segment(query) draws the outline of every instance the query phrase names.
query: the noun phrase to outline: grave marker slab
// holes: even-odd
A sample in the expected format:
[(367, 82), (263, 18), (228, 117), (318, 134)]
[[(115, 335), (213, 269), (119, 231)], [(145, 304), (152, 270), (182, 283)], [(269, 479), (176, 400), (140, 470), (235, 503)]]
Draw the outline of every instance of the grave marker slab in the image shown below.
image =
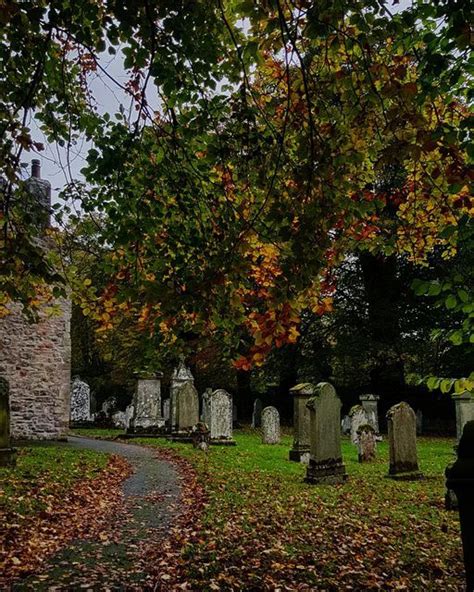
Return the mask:
[(161, 383), (162, 373), (157, 373), (153, 376), (145, 377), (138, 377), (133, 402), (134, 413), (130, 423), (129, 431), (135, 433), (154, 433), (159, 431), (164, 425), (164, 420), (161, 414)]
[(328, 383), (318, 383), (315, 395), (309, 399), (307, 405), (310, 411), (310, 457), (307, 469), (305, 481), (312, 484), (336, 484), (345, 481), (347, 477), (341, 451), (340, 417), (341, 403), (333, 386)]
[(375, 430), (371, 424), (366, 424), (359, 427), (357, 434), (358, 436), (358, 459), (360, 463), (375, 461), (376, 456), (376, 434)]
[(456, 425), (456, 432), (457, 440), (459, 441), (462, 435), (465, 424), (469, 421), (474, 421), (474, 398), (471, 392), (466, 391), (458, 395), (452, 395), (452, 399), (455, 403)]
[(79, 376), (74, 376), (71, 386), (70, 415), (70, 420), (72, 424), (77, 423), (89, 422), (92, 420), (91, 413), (91, 399), (90, 388), (88, 384), (81, 380)]
[(422, 478), (423, 476), (419, 470), (417, 457), (416, 436), (416, 416), (412, 408), (405, 401), (391, 407), (387, 414), (390, 464), (388, 477), (401, 480), (413, 480)]
[(378, 402), (380, 397), (378, 395), (370, 394), (364, 394), (359, 397), (361, 404), (367, 416), (368, 422), (374, 429), (376, 434), (379, 434), (378, 409)]
[(350, 409), (349, 415), (351, 422), (350, 435), (352, 443), (357, 446), (358, 442), (358, 430), (361, 426), (369, 423), (369, 422), (365, 409), (360, 405), (355, 405)]
[(280, 418), (278, 410), (272, 406), (268, 406), (262, 410), (261, 416), (262, 438), (262, 443), (267, 444), (278, 444), (280, 441)]
[(307, 406), (307, 402), (315, 393), (315, 386), (310, 383), (301, 383), (290, 389), (290, 394), (293, 398), (293, 417), (294, 435), (293, 446), (289, 453), (289, 460), (299, 462), (307, 462), (310, 449), (310, 412)]
[(232, 395), (223, 389), (219, 389), (205, 394), (208, 421), (205, 423), (209, 426), (211, 444), (235, 445), (235, 441), (232, 438)]

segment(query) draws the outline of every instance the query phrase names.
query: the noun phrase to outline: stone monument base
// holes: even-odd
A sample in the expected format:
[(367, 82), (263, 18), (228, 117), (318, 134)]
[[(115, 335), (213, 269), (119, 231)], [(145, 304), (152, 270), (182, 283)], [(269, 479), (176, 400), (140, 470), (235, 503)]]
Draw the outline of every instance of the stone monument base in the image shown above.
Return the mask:
[(0, 467), (10, 467), (16, 465), (16, 448), (0, 448)]
[(234, 446), (237, 444), (236, 441), (230, 438), (214, 438), (216, 439), (211, 439), (209, 442), (210, 445), (223, 446)]
[(400, 481), (411, 481), (420, 480), (424, 479), (424, 474), (419, 471), (411, 471), (407, 472), (404, 472), (385, 475), (389, 478)]
[(294, 448), (289, 451), (289, 459), (290, 461), (301, 462), (305, 459), (305, 455), (309, 455), (310, 449), (309, 451), (309, 447), (305, 448)]
[(345, 466), (341, 459), (334, 461), (317, 462), (311, 459), (310, 459), (305, 479), (304, 482), (312, 484), (337, 484), (342, 483), (347, 480), (348, 477), (346, 473)]

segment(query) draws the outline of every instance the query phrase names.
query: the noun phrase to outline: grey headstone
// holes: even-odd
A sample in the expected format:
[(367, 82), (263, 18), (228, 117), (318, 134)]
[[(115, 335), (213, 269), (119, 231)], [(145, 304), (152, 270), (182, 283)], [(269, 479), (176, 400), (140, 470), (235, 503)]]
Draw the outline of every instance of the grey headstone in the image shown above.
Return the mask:
[(363, 407), (365, 411), (367, 416), (368, 422), (374, 429), (376, 434), (379, 434), (378, 409), (378, 404), (379, 396), (372, 394), (365, 394), (360, 396), (360, 400)]
[(163, 417), (166, 422), (169, 422), (170, 420), (170, 399), (168, 398), (163, 400)]
[(175, 393), (176, 419), (176, 423), (175, 427), (177, 431), (189, 430), (199, 422), (199, 396), (197, 390), (191, 382), (185, 382)]
[(293, 417), (294, 435), (293, 446), (289, 454), (289, 459), (298, 462), (309, 461), (310, 439), (310, 412), (307, 406), (307, 402), (315, 393), (315, 386), (310, 383), (301, 383), (290, 389), (290, 394), (293, 398)]
[(177, 399), (176, 395), (179, 388), (185, 384), (189, 383), (193, 386), (194, 382), (194, 378), (190, 370), (186, 365), (184, 356), (181, 354), (178, 365), (173, 372), (170, 385), (170, 423), (173, 429), (178, 425), (177, 414)]
[(91, 421), (91, 401), (90, 388), (88, 384), (80, 379), (77, 375), (73, 380), (71, 386), (70, 413), (70, 419), (72, 423), (88, 422)]
[(112, 416), (112, 422), (114, 426), (114, 427), (126, 429), (127, 428), (126, 413), (123, 411), (116, 411)]
[(130, 425), (131, 430), (143, 432), (147, 430), (155, 431), (164, 425), (164, 420), (161, 414), (161, 373), (157, 373), (155, 377), (143, 378), (138, 378), (133, 401), (134, 413)]
[(357, 446), (358, 441), (358, 437), (357, 432), (360, 427), (369, 423), (367, 415), (364, 409), (361, 405), (356, 405), (351, 408), (349, 415), (351, 421), (351, 425), (350, 434), (352, 443)]
[(402, 402), (390, 408), (387, 414), (389, 447), (390, 465), (389, 472), (389, 476), (393, 478), (410, 480), (417, 479), (422, 477), (418, 467), (416, 440), (416, 417), (412, 408), (406, 402)]
[(372, 425), (366, 424), (359, 427), (357, 435), (358, 435), (358, 459), (360, 463), (374, 461), (376, 456), (376, 432)]
[(261, 427), (262, 402), (258, 397), (254, 402), (253, 408), (252, 419), (252, 427), (254, 428)]
[(117, 409), (117, 401), (116, 397), (113, 396), (108, 398), (103, 402), (101, 410), (104, 415), (109, 418), (111, 418), (113, 414)]
[(272, 406), (268, 406), (262, 410), (261, 416), (262, 438), (262, 443), (267, 444), (278, 444), (280, 441), (280, 419), (278, 410)]
[(466, 391), (458, 395), (452, 395), (452, 398), (455, 403), (456, 425), (456, 432), (457, 440), (459, 441), (462, 435), (465, 424), (469, 421), (474, 420), (474, 398), (471, 392)]
[(206, 397), (208, 401), (208, 421), (204, 422), (209, 426), (211, 440), (232, 440), (232, 395), (223, 389), (219, 389), (212, 392)]
[(345, 415), (342, 420), (341, 423), (341, 430), (344, 435), (346, 435), (350, 434), (351, 430), (351, 419), (349, 415)]
[(342, 459), (341, 445), (340, 418), (341, 403), (333, 386), (328, 383), (319, 383), (316, 387), (315, 395), (306, 403), (310, 411), (310, 457), (306, 475), (306, 482), (313, 484), (325, 483), (332, 484), (343, 482), (347, 477)]
[(205, 424), (209, 426), (210, 422), (210, 398), (212, 394), (212, 388), (207, 388), (204, 393), (202, 397), (202, 406), (201, 419)]

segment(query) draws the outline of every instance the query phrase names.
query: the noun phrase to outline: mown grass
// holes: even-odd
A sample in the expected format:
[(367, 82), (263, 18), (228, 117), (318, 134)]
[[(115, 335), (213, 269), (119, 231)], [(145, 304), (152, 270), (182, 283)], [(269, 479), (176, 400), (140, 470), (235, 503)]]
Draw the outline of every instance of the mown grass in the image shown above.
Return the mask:
[(54, 492), (56, 496), (62, 491), (67, 491), (71, 489), (76, 481), (92, 477), (99, 473), (107, 464), (108, 455), (98, 452), (85, 450), (81, 451), (52, 443), (46, 444), (34, 444), (30, 446), (18, 448), (16, 468), (0, 467), (0, 511), (14, 511), (24, 515), (41, 512), (46, 505), (48, 494)]
[(426, 478), (420, 481), (400, 482), (388, 478), (388, 446), (386, 441), (379, 443), (377, 460), (370, 464), (359, 464), (356, 449), (347, 438), (342, 441), (343, 456), (349, 478), (345, 484), (337, 486), (312, 486), (303, 482), (305, 466), (287, 460), (293, 438), (284, 434), (280, 445), (263, 445), (257, 431), (246, 429), (233, 432), (237, 447), (211, 447), (206, 454), (185, 444), (172, 443), (162, 439), (137, 439), (133, 442), (172, 449), (190, 461), (197, 471), (208, 498), (200, 525), (192, 528), (198, 531), (183, 547), (184, 564), (182, 578), (197, 589), (208, 590), (268, 590), (286, 586), (290, 590), (374, 590), (378, 589), (439, 590), (458, 590), (462, 588), (462, 557), (457, 513), (444, 510), (444, 469), (454, 458), (454, 439), (420, 438), (418, 442), (419, 465)]

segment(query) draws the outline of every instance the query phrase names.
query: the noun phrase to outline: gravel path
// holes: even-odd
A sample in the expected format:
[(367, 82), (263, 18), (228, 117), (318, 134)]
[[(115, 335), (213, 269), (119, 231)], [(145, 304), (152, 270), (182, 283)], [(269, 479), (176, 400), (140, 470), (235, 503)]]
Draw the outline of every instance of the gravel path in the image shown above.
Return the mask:
[(171, 463), (155, 458), (153, 450), (135, 445), (76, 437), (69, 437), (69, 441), (63, 445), (120, 455), (125, 457), (133, 467), (134, 473), (124, 482), (123, 491), (125, 496), (123, 514), (115, 517), (113, 541), (78, 540), (52, 558), (45, 572), (18, 583), (13, 587), (13, 591), (28, 590), (68, 591), (83, 590), (147, 590), (152, 589), (143, 568), (139, 553), (145, 543), (159, 542), (176, 514), (176, 504), (180, 491), (178, 474)]

